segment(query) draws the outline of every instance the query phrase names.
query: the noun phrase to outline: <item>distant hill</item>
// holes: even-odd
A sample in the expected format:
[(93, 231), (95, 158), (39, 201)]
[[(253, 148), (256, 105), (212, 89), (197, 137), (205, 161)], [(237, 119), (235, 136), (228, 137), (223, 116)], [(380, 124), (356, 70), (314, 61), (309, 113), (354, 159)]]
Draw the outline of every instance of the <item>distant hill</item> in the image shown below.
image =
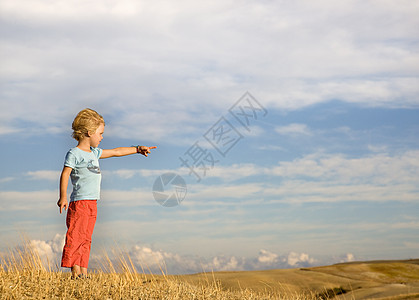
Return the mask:
[(250, 289), (256, 291), (279, 291), (284, 294), (294, 295), (306, 292), (327, 298), (340, 299), (419, 299), (419, 259), (409, 259), (411, 260), (367, 261), (343, 263), (327, 266), (293, 269), (287, 269), (256, 271), (224, 272), (202, 273), (191, 275), (176, 276), (177, 278), (193, 284), (217, 280), (224, 289), (239, 290)]

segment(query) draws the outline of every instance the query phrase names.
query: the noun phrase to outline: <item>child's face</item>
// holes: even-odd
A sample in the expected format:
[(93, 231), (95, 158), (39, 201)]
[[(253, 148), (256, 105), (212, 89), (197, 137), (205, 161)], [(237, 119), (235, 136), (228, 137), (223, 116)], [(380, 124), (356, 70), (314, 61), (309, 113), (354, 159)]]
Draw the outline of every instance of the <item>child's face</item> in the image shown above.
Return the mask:
[(103, 138), (104, 128), (104, 124), (100, 124), (100, 125), (94, 133), (90, 135), (90, 146), (95, 148), (98, 147), (98, 146)]

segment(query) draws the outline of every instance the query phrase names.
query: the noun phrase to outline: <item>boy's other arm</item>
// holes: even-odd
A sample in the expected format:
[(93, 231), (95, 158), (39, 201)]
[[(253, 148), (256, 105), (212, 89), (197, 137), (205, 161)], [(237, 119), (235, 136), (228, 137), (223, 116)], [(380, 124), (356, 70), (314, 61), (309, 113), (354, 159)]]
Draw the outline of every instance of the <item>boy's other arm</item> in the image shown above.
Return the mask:
[[(114, 157), (119, 157), (133, 154), (137, 154), (137, 147), (117, 147), (119, 148), (109, 149), (103, 149), (100, 157), (101, 159), (105, 158)], [(140, 152), (139, 153), (147, 157), (150, 152), (150, 149), (154, 149), (158, 147), (154, 146), (150, 147), (144, 146), (140, 146), (139, 148)]]
[(65, 165), (61, 173), (60, 180), (60, 197), (57, 203), (60, 209), (60, 215), (62, 212), (63, 207), (66, 210), (68, 207), (67, 194), (67, 190), (69, 178), (72, 168), (69, 167)]

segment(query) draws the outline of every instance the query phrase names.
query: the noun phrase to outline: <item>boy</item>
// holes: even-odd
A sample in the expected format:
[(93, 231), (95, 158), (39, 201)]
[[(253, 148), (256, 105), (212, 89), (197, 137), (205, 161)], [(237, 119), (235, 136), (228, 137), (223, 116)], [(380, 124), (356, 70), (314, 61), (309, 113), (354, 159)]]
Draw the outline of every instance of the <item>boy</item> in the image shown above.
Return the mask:
[[(96, 220), (97, 210), (97, 201), (100, 197), (100, 189), (101, 175), (98, 159), (124, 156), (132, 154), (139, 153), (147, 157), (153, 147), (140, 146), (132, 147), (121, 147), (113, 149), (100, 149), (98, 147), (103, 137), (105, 123), (103, 117), (95, 111), (91, 109), (84, 109), (78, 113), (72, 124), (73, 136), (78, 142), (77, 146), (69, 150), (66, 156), (64, 166), (60, 178), (60, 197), (57, 203), (61, 215), (63, 208), (67, 210), (66, 224), (68, 229), (62, 257), (61, 267), (66, 267), (71, 268), (73, 278), (85, 278), (87, 274), (88, 263), (91, 245), (91, 238)], [(69, 204), (67, 200), (67, 189), (69, 177), (71, 177), (73, 188)]]

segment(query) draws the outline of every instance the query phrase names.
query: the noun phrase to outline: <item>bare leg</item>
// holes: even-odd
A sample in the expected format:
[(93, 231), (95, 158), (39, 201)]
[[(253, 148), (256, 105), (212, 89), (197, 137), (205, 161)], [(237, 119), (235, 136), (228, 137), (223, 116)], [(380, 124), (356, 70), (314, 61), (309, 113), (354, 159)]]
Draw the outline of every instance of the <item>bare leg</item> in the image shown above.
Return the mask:
[(74, 265), (71, 269), (72, 273), (72, 277), (74, 278), (78, 278), (77, 277), (81, 272), (80, 266), (76, 265)]
[(80, 266), (81, 272), (81, 274), (83, 274), (87, 276), (87, 268), (81, 267)]

